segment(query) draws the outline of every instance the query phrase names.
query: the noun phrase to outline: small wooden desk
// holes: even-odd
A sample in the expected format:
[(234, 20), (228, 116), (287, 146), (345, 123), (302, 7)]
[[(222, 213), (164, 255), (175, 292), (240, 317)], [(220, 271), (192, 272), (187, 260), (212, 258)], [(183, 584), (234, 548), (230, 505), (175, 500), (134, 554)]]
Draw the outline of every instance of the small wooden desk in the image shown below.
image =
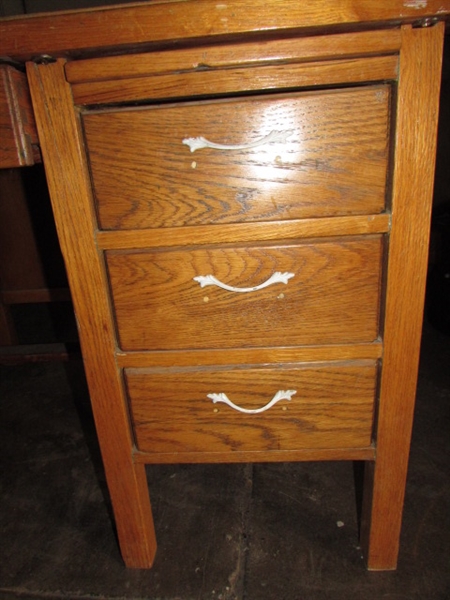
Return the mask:
[(87, 377), (124, 560), (129, 567), (150, 567), (157, 551), (144, 465), (161, 462), (203, 462), (361, 460), (367, 463), (360, 538), (369, 570), (396, 568), (414, 404), (426, 274), (444, 22), (450, 13), (450, 2), (262, 1), (250, 3), (194, 0), (153, 3), (0, 22), (0, 53), (25, 62), (53, 208), (76, 311)]

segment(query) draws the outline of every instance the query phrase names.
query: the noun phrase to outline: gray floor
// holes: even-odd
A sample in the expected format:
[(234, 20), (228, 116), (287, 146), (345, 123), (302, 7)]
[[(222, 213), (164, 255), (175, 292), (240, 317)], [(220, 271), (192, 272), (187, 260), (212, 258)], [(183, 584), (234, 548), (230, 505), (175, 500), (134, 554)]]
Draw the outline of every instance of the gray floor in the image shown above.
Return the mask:
[(313, 463), (299, 464), (156, 466), (147, 469), (159, 544), (155, 565), (150, 571), (131, 571), (123, 566), (112, 527), (81, 363), (46, 363), (1, 367), (0, 402), (1, 435), (0, 560), (0, 599), (81, 598), (188, 600), (322, 600), (329, 599), (446, 600), (450, 598), (450, 476), (449, 470), (450, 338), (426, 325), (424, 333), (416, 416), (406, 499), (399, 566), (397, 572), (369, 573), (363, 566), (357, 539), (357, 508), (353, 463)]

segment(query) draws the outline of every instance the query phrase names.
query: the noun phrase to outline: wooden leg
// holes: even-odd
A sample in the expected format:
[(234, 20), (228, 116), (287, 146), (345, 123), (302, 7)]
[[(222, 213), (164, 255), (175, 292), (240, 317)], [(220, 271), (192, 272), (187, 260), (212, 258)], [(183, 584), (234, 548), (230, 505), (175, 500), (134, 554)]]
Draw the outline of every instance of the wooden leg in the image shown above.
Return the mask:
[[(435, 143), (439, 110), (438, 102), (444, 25), (440, 23), (431, 28), (415, 28), (403, 25), (396, 110), (395, 152), (392, 187), (392, 217), (386, 278), (390, 282), (386, 296), (383, 341), (384, 349), (382, 363), (376, 431), (376, 461), (366, 465), (361, 537), (368, 568), (374, 570), (391, 570), (396, 568), (416, 390), (427, 265), (427, 256), (434, 175)], [(414, 115), (414, 122), (421, 123), (421, 135), (411, 123), (410, 115)]]
[(123, 559), (128, 568), (150, 568), (153, 563), (157, 546), (144, 464), (135, 464), (133, 469), (123, 472), (119, 480), (107, 479), (112, 499), (120, 547)]
[(86, 157), (81, 150), (83, 146), (78, 113), (74, 108), (71, 90), (65, 78), (64, 60), (46, 65), (27, 64), (27, 71), (39, 132), (41, 148), (46, 166), (46, 175), (62, 252), (66, 261), (84, 361), (84, 366), (109, 490), (111, 498), (122, 555), (127, 566), (135, 568), (149, 568), (152, 564), (156, 550), (154, 527), (144, 465), (135, 463), (133, 454), (134, 446), (121, 370), (115, 362), (116, 338), (110, 313), (111, 309), (106, 291), (108, 286), (104, 260), (96, 245), (95, 225)]
[(402, 515), (404, 490), (403, 482), (391, 478), (390, 474), (383, 471), (380, 466), (372, 462), (365, 463), (364, 481), (363, 504), (361, 520), (361, 545), (368, 570), (395, 570), (397, 566)]

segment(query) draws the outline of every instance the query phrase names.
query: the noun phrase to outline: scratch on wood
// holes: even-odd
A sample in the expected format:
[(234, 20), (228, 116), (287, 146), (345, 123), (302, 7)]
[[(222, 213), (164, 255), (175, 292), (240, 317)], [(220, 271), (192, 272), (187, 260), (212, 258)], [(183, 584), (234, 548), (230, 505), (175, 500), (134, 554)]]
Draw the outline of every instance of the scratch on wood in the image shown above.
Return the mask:
[(419, 9), (426, 8), (427, 6), (427, 0), (405, 0), (404, 4), (405, 8), (410, 8)]

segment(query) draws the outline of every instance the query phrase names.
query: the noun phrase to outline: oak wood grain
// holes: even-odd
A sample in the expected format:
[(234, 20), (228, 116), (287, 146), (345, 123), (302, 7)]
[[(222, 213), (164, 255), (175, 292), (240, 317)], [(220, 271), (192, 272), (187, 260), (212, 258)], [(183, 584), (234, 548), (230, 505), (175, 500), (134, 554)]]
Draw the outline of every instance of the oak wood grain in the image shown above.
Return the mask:
[[(333, 215), (378, 213), (384, 210), (389, 140), (389, 86), (375, 86), (364, 88), (297, 94), (281, 97), (249, 98), (223, 102), (190, 103), (137, 110), (111, 111), (84, 115), (83, 122), (101, 229), (131, 229), (280, 220)], [(274, 131), (288, 132), (286, 141), (267, 143), (255, 148), (235, 150), (200, 149), (192, 153), (182, 141), (187, 138), (205, 137), (209, 141), (227, 145), (244, 144), (260, 140)]]
[[(186, 0), (37, 18), (0, 22), (0, 54), (23, 57), (41, 52), (71, 55), (152, 51), (128, 61), (123, 57), (69, 64), (29, 65), (28, 72), (58, 230), (69, 272), (94, 410), (124, 558), (129, 566), (151, 566), (156, 546), (144, 471), (146, 462), (341, 459), (367, 459), (361, 541), (370, 569), (393, 569), (396, 565), (416, 381), (432, 187), (443, 24), (414, 29), (399, 24), (450, 14), (450, 0), (422, 2), (284, 1), (218, 4), (209, 0)], [(243, 134), (231, 118), (243, 105), (287, 101), (295, 114), (298, 99), (320, 99), (323, 127), (310, 117), (304, 142), (316, 160), (313, 168), (296, 160), (294, 176), (284, 165), (280, 178), (266, 176), (273, 164), (259, 159), (238, 170), (245, 154), (222, 163), (206, 153), (181, 155), (170, 144), (158, 153), (157, 145), (175, 123), (184, 137), (193, 136), (191, 124), (217, 123), (221, 110), (222, 130), (233, 142)], [(219, 389), (249, 406), (261, 405), (275, 390), (302, 384), (304, 407), (292, 400), (287, 410), (255, 416), (231, 414), (221, 405), (218, 414), (198, 395), (210, 393), (217, 382), (230, 387)], [(220, 279), (237, 286), (258, 285), (275, 270), (295, 272), (289, 283), (246, 298), (215, 288), (202, 289), (191, 279), (208, 267)], [(317, 196), (307, 209), (305, 194), (287, 193), (272, 213), (264, 193), (284, 180), (296, 191), (305, 165), (311, 178), (320, 177), (318, 164), (331, 156), (340, 160), (324, 182), (315, 180)], [(236, 196), (250, 179), (258, 194), (259, 207)], [(369, 29), (380, 29), (364, 43), (341, 32), (350, 28)], [(262, 111), (242, 111), (254, 134), (262, 129)], [(215, 177), (230, 196), (220, 205), (221, 195), (212, 193)], [(336, 191), (342, 165), (347, 165), (341, 198)], [(202, 118), (200, 108), (211, 105), (211, 116)], [(122, 369), (132, 404), (127, 406)], [(334, 37), (319, 47), (324, 33)], [(321, 365), (311, 361), (351, 361)], [(323, 87), (355, 88), (324, 92)], [(336, 100), (348, 93), (345, 107)], [(147, 104), (131, 110), (128, 102)], [(221, 98), (239, 93), (239, 101)], [(260, 165), (253, 180), (249, 170)], [(299, 94), (304, 86), (315, 91)]]
[(6, 64), (0, 64), (0, 168), (11, 168), (32, 165), (39, 160), (33, 146), (37, 141), (37, 135), (26, 78), (25, 74)]
[(366, 31), (322, 36), (300, 37), (234, 44), (230, 43), (198, 47), (113, 56), (70, 61), (66, 65), (66, 75), (69, 82), (73, 84), (94, 81), (103, 81), (113, 79), (123, 79), (175, 72), (241, 66), (254, 67), (263, 64), (282, 64), (296, 62), (310, 62), (319, 60), (398, 53), (401, 46), (401, 33), (399, 28), (388, 31)]
[(144, 45), (180, 40), (205, 40), (220, 39), (227, 35), (232, 36), (269, 35), (274, 33), (320, 31), (330, 32), (339, 27), (364, 29), (374, 25), (395, 26), (403, 22), (415, 22), (425, 17), (439, 15), (442, 19), (450, 14), (450, 4), (448, 0), (428, 0), (424, 2), (397, 0), (382, 1), (374, 0), (341, 0), (337, 3), (329, 0), (306, 0), (300, 3), (296, 0), (255, 0), (250, 3), (244, 3), (240, 0), (229, 0), (225, 3), (218, 3), (213, 0), (174, 0), (167, 2), (156, 1), (121, 7), (109, 7), (79, 12), (54, 13), (0, 21), (0, 54), (18, 59), (28, 59), (43, 53), (57, 56), (76, 55), (89, 51), (134, 48)]
[(366, 234), (387, 233), (390, 227), (390, 213), (377, 214), (328, 217), (294, 220), (232, 224), (223, 224), (212, 226), (191, 226), (155, 229), (97, 231), (96, 235), (98, 246), (103, 249), (131, 249), (182, 246), (187, 243), (194, 245), (242, 242), (253, 242), (323, 237), (362, 235)]
[(440, 24), (428, 29), (404, 28), (401, 56), (396, 119), (396, 145), (392, 199), (392, 224), (387, 272), (387, 291), (384, 328), (384, 353), (378, 413), (376, 462), (367, 468), (364, 509), (362, 520), (362, 540), (368, 567), (374, 570), (383, 570), (396, 568), (416, 389), (427, 264), (430, 219), (434, 174), (434, 164), (439, 98), (440, 75), (444, 26)]
[[(131, 412), (138, 449), (147, 452), (170, 453), (242, 451), (292, 450), (306, 448), (345, 448), (370, 446), (371, 440), (373, 411), (377, 369), (375, 363), (363, 364), (290, 365), (285, 368), (235, 368), (194, 370), (174, 368), (157, 371), (125, 370), (125, 377), (131, 405)], [(225, 393), (232, 402), (246, 409), (257, 409), (267, 404), (279, 390), (296, 390), (290, 401), (282, 400), (266, 411), (258, 414), (244, 414), (222, 403), (213, 404), (208, 393)]]
[(252, 69), (245, 67), (231, 69), (207, 70), (201, 69), (197, 71), (154, 75), (149, 77), (122, 79), (74, 84), (72, 89), (76, 104), (95, 105), (130, 102), (148, 102), (155, 99), (166, 99), (227, 95), (245, 92), (278, 91), (307, 87), (364, 83), (372, 81), (377, 82), (397, 79), (398, 59), (395, 55), (361, 58), (352, 58), (296, 64), (259, 65), (256, 78)]
[(381, 339), (371, 343), (359, 344), (342, 344), (315, 346), (256, 348), (190, 350), (189, 352), (165, 351), (124, 352), (119, 350), (116, 355), (119, 367), (145, 368), (154, 367), (189, 366), (248, 365), (269, 363), (276, 364), (305, 362), (356, 360), (376, 360), (382, 358), (382, 346)]
[(103, 263), (95, 245), (93, 233), (95, 225), (87, 167), (83, 153), (78, 120), (73, 105), (70, 89), (64, 78), (64, 60), (56, 63), (38, 66), (30, 63), (27, 71), (36, 115), (41, 146), (45, 160), (47, 179), (62, 252), (66, 262), (84, 359), (84, 364), (109, 488), (116, 517), (117, 528), (125, 562), (132, 567), (150, 567), (153, 561), (156, 545), (144, 466), (133, 462), (133, 442), (129, 426), (127, 410), (123, 397), (122, 382), (114, 360), (114, 334), (111, 322)]
[[(106, 256), (120, 347), (124, 350), (159, 350), (166, 349), (256, 347), (355, 342), (372, 342), (379, 335), (379, 294), (381, 279), (382, 236), (374, 236), (363, 239), (325, 240), (283, 245), (243, 247), (218, 247), (146, 252), (107, 252)], [(286, 284), (278, 283), (252, 293), (235, 293), (213, 286), (201, 287), (194, 277), (212, 275), (225, 284), (240, 288), (258, 286), (277, 272), (295, 274)]]
[(287, 450), (271, 450), (249, 451), (238, 450), (233, 452), (226, 451), (218, 452), (203, 451), (199, 452), (178, 452), (174, 453), (144, 452), (137, 451), (134, 455), (136, 462), (147, 464), (160, 464), (199, 463), (222, 463), (277, 462), (312, 461), (374, 461), (376, 453), (375, 444), (361, 448), (323, 448)]

